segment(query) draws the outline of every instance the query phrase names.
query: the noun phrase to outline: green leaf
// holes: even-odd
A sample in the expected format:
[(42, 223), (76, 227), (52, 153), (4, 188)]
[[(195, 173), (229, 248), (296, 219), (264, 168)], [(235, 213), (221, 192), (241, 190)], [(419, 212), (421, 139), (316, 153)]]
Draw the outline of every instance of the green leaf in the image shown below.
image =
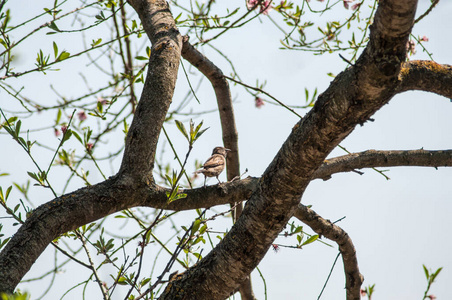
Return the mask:
[(438, 269), (437, 270), (434, 274), (431, 275), (431, 282), (432, 282), (436, 279), (437, 275), (441, 272), (442, 268), (442, 267)]
[(200, 235), (201, 234), (205, 233), (207, 229), (207, 225), (205, 224), (204, 224), (199, 231)]
[(201, 224), (201, 221), (198, 219), (196, 219), (193, 223), (193, 225), (191, 231), (191, 235), (194, 235), (198, 230)]
[(178, 19), (182, 16), (182, 12), (180, 13), (179, 14), (175, 19), (174, 19), (177, 25)]
[(62, 51), (58, 57), (57, 57), (55, 61), (58, 62), (58, 61), (62, 61), (66, 59), (70, 56), (70, 53), (66, 51)]
[(92, 40), (91, 47), (94, 47), (98, 45), (102, 42), (102, 39), (100, 38), (96, 40)]
[(49, 28), (57, 32), (61, 31), (60, 30), (57, 26), (54, 21), (51, 21), (49, 25), (48, 26)]
[(127, 279), (125, 277), (121, 276), (118, 280), (117, 283), (120, 285), (127, 285)]
[(208, 127), (200, 131), (196, 134), (195, 139), (196, 140), (206, 131), (211, 127)]
[(305, 241), (302, 245), (303, 246), (311, 243), (315, 241), (319, 238), (319, 235), (314, 235), (312, 236)]
[(76, 137), (79, 142), (83, 145), (83, 141), (79, 134), (77, 132), (73, 131), (70, 132)]
[(69, 140), (73, 133), (73, 131), (69, 129), (67, 129), (66, 134), (65, 132), (63, 136), (62, 143), (63, 143), (68, 140)]
[(59, 124), (61, 119), (62, 113), (61, 109), (58, 109), (57, 116), (55, 121), (55, 125), (58, 125)]
[(9, 236), (8, 238), (7, 238), (0, 243), (0, 250), (2, 248), (9, 242), (10, 238)]
[(11, 191), (12, 187), (13, 186), (9, 186), (6, 191), (4, 198), (5, 202), (6, 201)]
[(429, 279), (430, 275), (429, 277), (429, 272), (425, 265), (423, 265), (424, 272), (427, 279)]
[(177, 193), (179, 194), (175, 195), (173, 201), (185, 198), (187, 197), (187, 194), (185, 193)]
[(56, 59), (58, 55), (58, 48), (56, 43), (54, 42), (53, 41), (54, 56)]
[(295, 234), (303, 231), (303, 226), (298, 226), (293, 232), (293, 234)]
[(147, 283), (151, 281), (151, 278), (145, 278), (145, 279), (141, 281), (140, 285), (143, 286), (147, 284)]
[(21, 122), (21, 120), (17, 121), (17, 122), (15, 126), (15, 137), (18, 137), (20, 132)]
[(39, 178), (38, 177), (35, 173), (29, 172), (26, 173), (33, 179), (39, 182), (40, 182)]
[(296, 237), (299, 244), (301, 244), (302, 240), (302, 235), (297, 235)]
[(185, 128), (184, 124), (181, 122), (177, 120), (175, 120), (176, 124), (177, 127), (186, 138), (189, 142), (189, 137)]

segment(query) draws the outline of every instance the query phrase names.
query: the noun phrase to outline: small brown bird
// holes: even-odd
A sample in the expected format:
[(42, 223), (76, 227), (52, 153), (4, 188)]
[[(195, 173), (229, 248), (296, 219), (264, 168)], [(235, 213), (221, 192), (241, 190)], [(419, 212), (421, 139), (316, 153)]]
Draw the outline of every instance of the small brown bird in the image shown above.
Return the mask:
[(212, 156), (203, 164), (203, 168), (194, 172), (197, 174), (201, 173), (205, 175), (204, 186), (205, 186), (207, 177), (216, 177), (220, 184), (221, 183), (218, 177), (221, 174), (225, 167), (226, 161), (227, 152), (232, 150), (222, 147), (216, 147), (213, 149)]

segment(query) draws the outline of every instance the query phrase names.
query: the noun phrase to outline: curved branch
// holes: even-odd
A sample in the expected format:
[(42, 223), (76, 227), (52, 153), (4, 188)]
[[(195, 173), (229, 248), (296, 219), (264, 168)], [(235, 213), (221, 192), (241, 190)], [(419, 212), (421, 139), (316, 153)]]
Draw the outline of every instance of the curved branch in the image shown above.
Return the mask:
[(436, 93), (437, 94), (452, 99), (452, 66), (438, 63), (431, 61), (407, 61), (402, 66), (399, 79), (400, 81), (398, 88), (399, 92), (402, 92), (412, 90), (418, 90)]
[(313, 229), (316, 233), (336, 242), (339, 246), (339, 250), (342, 256), (346, 281), (346, 286), (347, 300), (359, 300), (361, 287), (364, 279), (359, 270), (355, 247), (350, 237), (343, 229), (327, 220), (324, 219), (313, 210), (301, 204), (299, 204), (294, 214), (294, 216)]
[(232, 151), (228, 152), (227, 161), (227, 176), (228, 180), (232, 180), (236, 176), (240, 175), (238, 149), (238, 136), (234, 114), (230, 90), (228, 81), (224, 78), (223, 73), (218, 67), (189, 43), (188, 37), (184, 37), (183, 40), (182, 57), (188, 61), (210, 80), (215, 92), (220, 115), (224, 146)]

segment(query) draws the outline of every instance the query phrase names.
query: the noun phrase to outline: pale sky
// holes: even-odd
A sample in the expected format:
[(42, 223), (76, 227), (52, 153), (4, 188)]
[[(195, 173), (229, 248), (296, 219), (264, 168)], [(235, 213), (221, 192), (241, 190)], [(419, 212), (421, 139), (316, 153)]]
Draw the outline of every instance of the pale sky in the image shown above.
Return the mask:
[[(360, 269), (365, 279), (363, 287), (374, 284), (376, 289), (373, 299), (421, 299), (427, 284), (422, 267), (423, 263), (430, 269), (444, 268), (430, 290), (439, 300), (448, 299), (452, 296), (448, 284), (452, 279), (452, 242), (447, 230), (452, 224), (452, 170), (443, 168), (397, 167), (386, 173), (392, 180), (387, 180), (375, 171), (365, 170), (362, 176), (355, 173), (333, 175), (329, 181), (316, 180), (311, 183), (302, 200), (325, 218), (333, 221), (345, 217), (338, 225), (348, 232), (356, 247)], [(332, 79), (327, 72), (337, 74), (347, 66), (337, 53), (315, 56), (305, 52), (279, 50), (281, 33), (263, 16), (239, 30), (228, 33), (212, 44), (221, 50), (232, 62), (246, 84), (254, 85), (257, 79), (267, 82), (265, 90), (287, 104), (305, 105), (304, 89), (324, 91)], [(353, 152), (368, 150), (451, 149), (452, 107), (449, 99), (422, 92), (409, 92), (397, 96), (372, 117), (376, 120), (357, 128), (341, 145)], [(324, 239), (332, 248), (316, 242), (300, 250), (282, 248), (276, 253), (270, 250), (259, 266), (266, 282), (268, 299), (317, 299), (338, 251), (335, 243)], [(297, 120), (296, 116), (279, 107), (267, 103), (259, 109), (254, 106), (254, 99), (241, 88), (231, 85), (239, 137), (241, 170), (248, 169), (251, 176), (260, 176), (271, 161)], [(414, 36), (426, 36), (430, 39), (425, 45), (438, 63), (452, 63), (450, 54), (451, 42), (446, 37), (450, 28), (449, 22), (452, 3), (442, 0), (430, 15), (413, 29)], [(85, 86), (77, 74), (80, 70), (63, 70), (59, 72), (49, 72), (47, 76), (33, 75), (21, 77), (13, 83), (27, 85), (28, 93), (45, 104), (47, 96), (52, 104), (56, 97), (46, 86), (50, 83), (68, 95), (77, 95)], [(0, 185), (4, 190), (14, 181), (25, 182), (27, 171), (33, 169), (29, 159), (9, 137), (1, 134), (2, 155), (0, 171), (12, 173), (7, 177), (0, 177)], [(203, 160), (209, 156), (212, 148), (222, 144), (217, 112), (196, 118), (210, 128), (195, 145), (190, 164), (196, 159)], [(339, 260), (321, 299), (345, 299), (345, 282), (341, 259)], [(52, 44), (46, 40), (36, 40), (20, 50), (22, 63), (16, 67), (21, 70), (33, 63), (38, 48), (51, 50)], [(202, 104), (193, 101), (191, 106), (196, 112), (214, 108), (216, 103), (212, 89), (206, 79), (197, 94)], [(71, 269), (66, 269), (57, 279), (55, 289), (44, 299), (59, 299), (65, 290), (75, 284)], [(30, 278), (53, 266), (52, 255), (53, 249), (48, 248), (26, 277)], [(43, 7), (35, 1), (16, 0), (8, 3), (9, 7), (23, 6), (23, 18), (34, 15), (36, 7)], [(209, 47), (204, 47), (205, 54), (229, 76), (231, 70), (227, 62)], [(173, 103), (177, 103), (188, 90), (185, 76), (181, 71)], [(186, 146), (175, 126), (168, 124), (167, 128), (180, 152), (184, 153)], [(264, 299), (263, 281), (256, 270), (252, 276), (255, 293), (258, 299)], [(45, 283), (21, 284), (19, 289), (32, 291), (32, 300), (43, 292)], [(43, 120), (55, 117), (44, 114), (23, 122), (27, 128), (40, 127)], [(38, 188), (31, 188), (41, 197), (40, 204), (53, 199), (49, 192)], [(78, 46), (66, 34), (60, 41), (68, 50)], [(110, 140), (105, 149), (115, 151), (123, 138)], [(55, 137), (37, 134), (33, 138), (44, 138), (54, 145), (58, 142)], [(57, 185), (65, 183), (55, 168), (52, 178)], [(224, 230), (231, 222), (218, 220), (215, 230)], [(419, 1), (418, 15), (428, 7), (430, 1)], [(295, 245), (295, 239), (279, 238), (277, 243)], [(429, 59), (420, 48), (412, 59)], [(120, 161), (105, 168), (113, 174), (117, 171)], [(190, 214), (182, 214), (181, 220), (185, 226), (190, 223)], [(64, 299), (79, 299), (78, 292), (68, 294)], [(336, 18), (348, 12), (342, 7), (337, 8)], [(243, 1), (227, 1), (228, 5), (239, 5), (244, 9)], [(102, 181), (101, 177), (93, 171), (92, 182)], [(48, 161), (50, 154), (46, 151), (38, 159)], [(330, 157), (346, 154), (338, 148)], [(98, 288), (94, 283), (91, 287), (98, 300)], [(73, 190), (85, 186), (79, 182), (71, 186)], [(69, 62), (60, 67), (70, 66), (77, 67), (77, 63)], [(15, 202), (21, 196), (16, 191), (12, 196)], [(2, 107), (6, 95), (0, 90)], [(190, 74), (195, 83), (200, 74)], [(96, 86), (95, 79), (88, 76), (91, 85)], [(303, 116), (308, 110), (297, 110)], [(165, 157), (172, 160), (169, 150)], [(275, 12), (270, 12), (270, 16), (277, 18)], [(215, 184), (212, 178), (207, 184)], [(181, 118), (185, 123), (190, 118)]]

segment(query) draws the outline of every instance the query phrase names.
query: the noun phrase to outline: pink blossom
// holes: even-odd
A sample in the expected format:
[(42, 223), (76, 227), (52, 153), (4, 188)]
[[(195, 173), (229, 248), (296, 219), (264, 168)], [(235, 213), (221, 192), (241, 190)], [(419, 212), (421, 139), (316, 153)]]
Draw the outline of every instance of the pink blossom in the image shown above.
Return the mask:
[(260, 9), (260, 13), (265, 14), (263, 15), (268, 15), (268, 13), (271, 9), (271, 1), (263, 1), (261, 4)]
[(346, 9), (349, 9), (349, 3), (351, 3), (355, 0), (343, 0), (343, 4)]
[(93, 144), (91, 143), (87, 143), (85, 147), (86, 147), (86, 150), (90, 153), (91, 153), (93, 146)]
[(278, 252), (280, 249), (279, 245), (275, 244), (272, 244), (272, 247), (275, 252)]
[(429, 38), (425, 36), (421, 36), (423, 37), (419, 38), (419, 42), (420, 41), (428, 42), (429, 40)]
[(262, 107), (264, 105), (264, 101), (259, 97), (256, 97), (255, 100), (255, 106), (258, 108)]
[(413, 40), (409, 40), (411, 41), (408, 41), (407, 46), (407, 51), (410, 53), (415, 54), (416, 52), (415, 46), (416, 46), (414, 41)]
[[(247, 0), (246, 3), (247, 7), (249, 10), (254, 8), (258, 5), (260, 8), (260, 13), (265, 15), (269, 14), (268, 13), (271, 9), (271, 1), (267, 0), (266, 1), (252, 0)], [(280, 2), (283, 4), (284, 2), (285, 1)]]
[(56, 128), (54, 128), (54, 133), (56, 137), (60, 136), (61, 134), (60, 130)]
[(64, 124), (61, 128), (61, 130), (63, 133), (64, 134), (65, 134), (67, 130), (67, 126), (65, 125)]
[(353, 10), (357, 10), (362, 4), (362, 2), (360, 3), (356, 3), (350, 8)]
[(98, 100), (98, 103), (102, 104), (100, 105), (105, 105), (109, 103), (108, 100), (105, 99), (101, 97), (98, 97), (97, 102)]
[(432, 294), (432, 295), (427, 296), (428, 298), (432, 300), (437, 299), (437, 297), (436, 296)]
[(81, 122), (82, 121), (83, 121), (87, 119), (87, 115), (86, 115), (85, 111), (81, 110), (83, 111), (78, 112), (77, 115)]
[(246, 4), (247, 4), (247, 8), (250, 9), (251, 9), (259, 3), (259, 1), (257, 0), (248, 0)]

